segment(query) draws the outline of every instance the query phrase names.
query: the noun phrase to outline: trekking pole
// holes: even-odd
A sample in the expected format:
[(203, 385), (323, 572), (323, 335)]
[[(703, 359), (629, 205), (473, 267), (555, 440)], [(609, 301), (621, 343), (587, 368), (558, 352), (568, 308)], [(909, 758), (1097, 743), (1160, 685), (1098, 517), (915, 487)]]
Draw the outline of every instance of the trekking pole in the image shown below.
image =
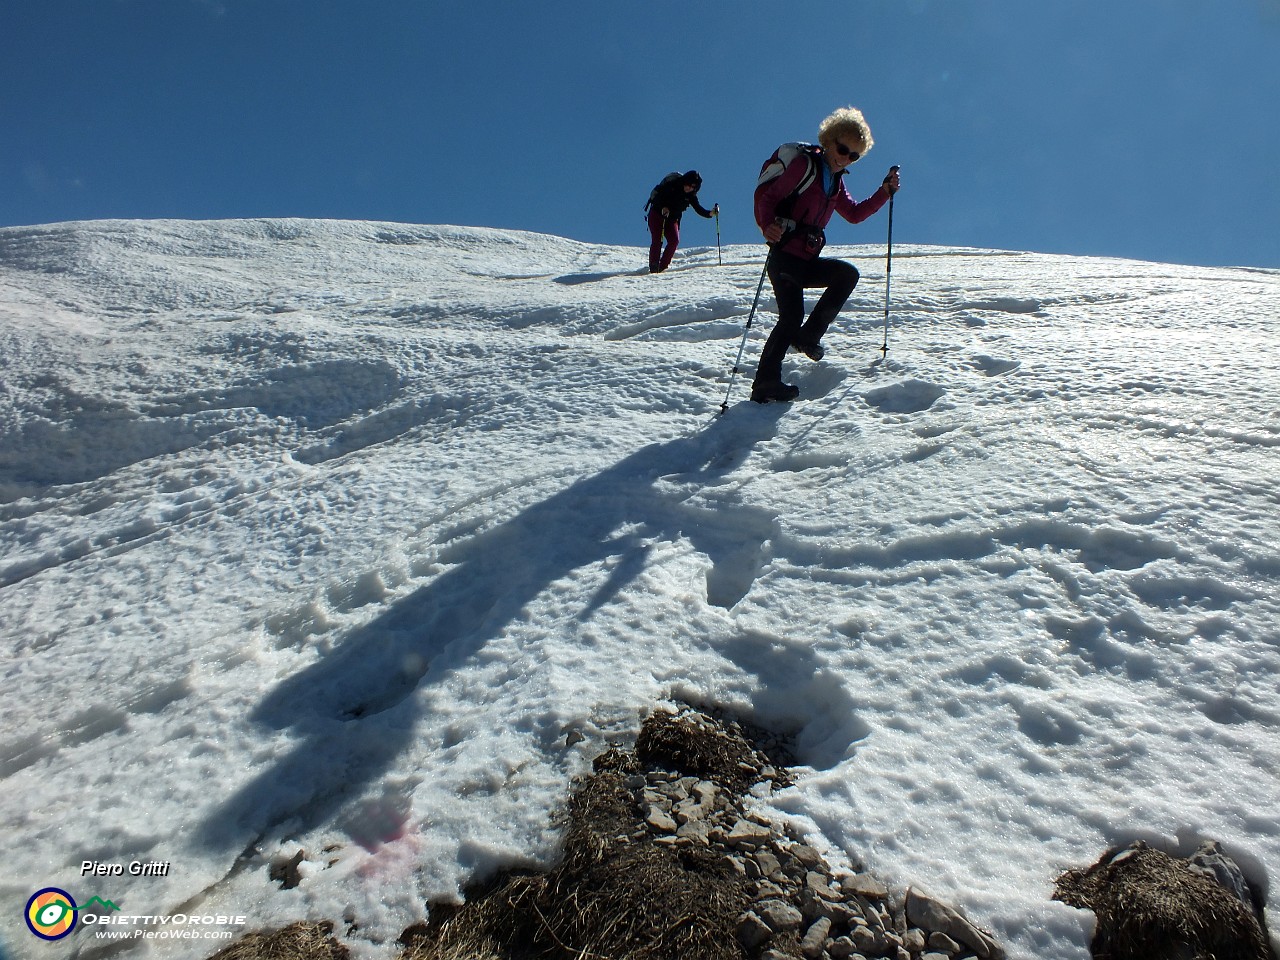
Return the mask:
[(717, 248), (718, 266), (723, 264), (721, 253), (721, 244), (720, 223), (718, 203), (715, 208)]
[(751, 328), (772, 253), (774, 248), (770, 247), (769, 254), (766, 259), (749, 314), (731, 373), (731, 377), (724, 400), (720, 406), (721, 414), (727, 412), (729, 398), (737, 376), (740, 370), (740, 364), (749, 332)]
[[(883, 359), (887, 359), (890, 285), (892, 257), (892, 229), (894, 196), (891, 192), (889, 202), (887, 247), (886, 260), (886, 290), (884, 316), (884, 338), (881, 350)], [(890, 170), (890, 174), (900, 169), (899, 165), (893, 165)]]

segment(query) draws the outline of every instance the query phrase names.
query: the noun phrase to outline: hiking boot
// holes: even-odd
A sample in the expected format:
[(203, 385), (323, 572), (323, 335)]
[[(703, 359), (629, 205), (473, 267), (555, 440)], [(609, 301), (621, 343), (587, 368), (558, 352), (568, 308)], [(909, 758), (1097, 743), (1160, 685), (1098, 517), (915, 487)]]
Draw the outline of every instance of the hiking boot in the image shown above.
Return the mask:
[(754, 383), (752, 389), (750, 399), (758, 403), (768, 403), (772, 401), (788, 402), (797, 398), (800, 392), (798, 386), (778, 382)]
[(792, 348), (803, 354), (811, 360), (816, 362), (822, 360), (825, 355), (825, 350), (820, 342), (809, 343), (803, 342), (797, 342), (792, 344)]

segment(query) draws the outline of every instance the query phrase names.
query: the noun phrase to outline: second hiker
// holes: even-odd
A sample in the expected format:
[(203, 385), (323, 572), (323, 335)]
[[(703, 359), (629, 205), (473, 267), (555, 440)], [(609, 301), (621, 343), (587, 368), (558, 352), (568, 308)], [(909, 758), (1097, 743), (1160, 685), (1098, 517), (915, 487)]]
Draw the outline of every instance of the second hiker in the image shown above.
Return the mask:
[[(691, 205), (700, 216), (710, 219), (718, 210), (718, 203), (709, 211), (700, 204), (697, 193), (703, 181), (695, 169), (682, 174), (677, 172), (668, 175), (652, 189), (647, 207), (648, 212), (647, 221), (651, 236), (649, 260), (649, 272), (654, 273), (662, 272), (669, 266), (678, 246), (680, 221), (683, 212)], [(665, 237), (666, 243), (665, 251), (661, 246)]]
[[(777, 301), (778, 320), (761, 353), (750, 399), (763, 403), (796, 399), (799, 387), (782, 382), (782, 362), (788, 348), (794, 348), (816, 362), (824, 357), (823, 336), (859, 280), (859, 271), (847, 261), (819, 256), (826, 242), (824, 229), (836, 211), (849, 223), (859, 223), (876, 213), (899, 187), (898, 168), (892, 168), (876, 192), (866, 199), (855, 203), (842, 181), (849, 167), (870, 150), (874, 141), (861, 111), (847, 106), (832, 113), (819, 125), (818, 144), (790, 143), (781, 145), (763, 166), (755, 193), (755, 219), (771, 248), (766, 267)], [(804, 319), (804, 288), (825, 288), (808, 318)]]

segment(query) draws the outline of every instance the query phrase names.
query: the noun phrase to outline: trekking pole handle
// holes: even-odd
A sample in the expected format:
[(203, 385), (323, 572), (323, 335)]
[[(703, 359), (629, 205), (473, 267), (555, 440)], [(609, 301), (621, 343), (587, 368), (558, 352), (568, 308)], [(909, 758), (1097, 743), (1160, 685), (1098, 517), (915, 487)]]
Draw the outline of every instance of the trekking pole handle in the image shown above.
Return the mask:
[[(896, 173), (900, 171), (901, 166), (896, 164), (891, 166), (888, 173), (883, 182), (886, 186), (891, 177)], [(891, 191), (890, 196), (892, 197), (893, 193)]]

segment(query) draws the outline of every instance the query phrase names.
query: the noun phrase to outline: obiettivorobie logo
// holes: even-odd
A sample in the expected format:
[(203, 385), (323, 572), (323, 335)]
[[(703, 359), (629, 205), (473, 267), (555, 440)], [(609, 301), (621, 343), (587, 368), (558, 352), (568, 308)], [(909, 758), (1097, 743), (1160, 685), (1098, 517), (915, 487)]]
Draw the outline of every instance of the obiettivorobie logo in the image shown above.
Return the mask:
[(96, 939), (123, 940), (165, 940), (172, 939), (229, 940), (235, 937), (235, 928), (244, 928), (249, 920), (243, 915), (201, 914), (127, 914), (114, 902), (95, 896), (80, 906), (68, 891), (54, 887), (45, 887), (32, 895), (26, 906), (25, 921), (32, 934), (45, 941), (56, 941), (68, 936), (80, 925)]
[(44, 940), (55, 941), (68, 936), (75, 927), (78, 912), (98, 904), (109, 912), (120, 909), (113, 903), (95, 896), (80, 908), (73, 897), (67, 892), (58, 888), (48, 887), (37, 891), (28, 901), (25, 913), (26, 924), (34, 935)]

